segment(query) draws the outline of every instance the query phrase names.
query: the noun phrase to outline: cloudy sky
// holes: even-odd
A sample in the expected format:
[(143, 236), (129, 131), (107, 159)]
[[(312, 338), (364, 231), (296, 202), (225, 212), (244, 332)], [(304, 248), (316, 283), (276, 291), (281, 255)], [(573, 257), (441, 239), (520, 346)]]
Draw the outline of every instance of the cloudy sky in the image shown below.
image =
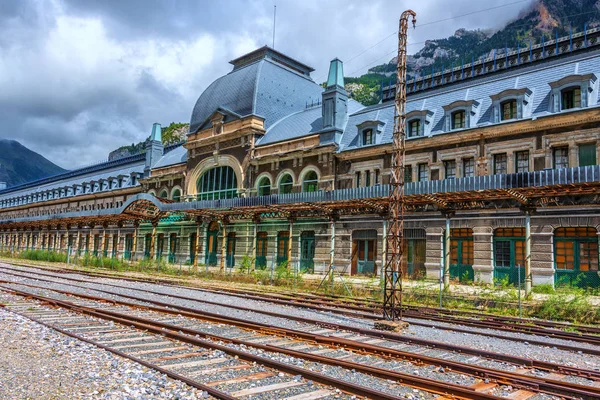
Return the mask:
[[(314, 67), (313, 79), (318, 82), (325, 80), (329, 61), (336, 56), (345, 61), (345, 76), (358, 76), (370, 67), (390, 60), (395, 54), (398, 17), (405, 8), (412, 7), (418, 14), (418, 28), (410, 32), (410, 53), (417, 51), (424, 40), (450, 36), (458, 28), (497, 28), (530, 4), (532, 0), (452, 0), (428, 0), (414, 2), (403, 0), (265, 0), (185, 0), (0, 0), (0, 138), (15, 139), (64, 168), (77, 168), (106, 158), (111, 149), (142, 140), (149, 135), (152, 123), (188, 122), (196, 99), (213, 80), (231, 70), (228, 61), (272, 41), (273, 5), (277, 5), (275, 48)], [(506, 6), (478, 13), (472, 12), (502, 5)]]

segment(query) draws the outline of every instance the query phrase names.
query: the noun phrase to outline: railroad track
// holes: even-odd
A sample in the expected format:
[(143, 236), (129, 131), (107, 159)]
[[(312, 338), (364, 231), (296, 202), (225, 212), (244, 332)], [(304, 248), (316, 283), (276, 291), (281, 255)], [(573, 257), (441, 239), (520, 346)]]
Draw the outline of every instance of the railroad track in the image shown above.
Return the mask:
[[(208, 320), (219, 323), (226, 323), (257, 331), (271, 330), (271, 334), (282, 337), (289, 337), (295, 340), (313, 341), (317, 343), (351, 349), (355, 351), (364, 353), (381, 354), (390, 357), (409, 359), (434, 365), (442, 365), (446, 368), (463, 373), (490, 378), (496, 380), (494, 384), (503, 383), (518, 387), (526, 388), (525, 394), (521, 394), (522, 398), (530, 397), (526, 393), (542, 392), (566, 397), (587, 398), (598, 398), (600, 394), (599, 389), (582, 385), (575, 385), (549, 378), (538, 378), (520, 374), (513, 374), (490, 369), (471, 366), (461, 363), (443, 362), (439, 359), (423, 356), (419, 357), (414, 354), (395, 350), (375, 345), (372, 337), (353, 338), (354, 340), (324, 336), (325, 332), (308, 334), (303, 332), (266, 327), (241, 321), (227, 320), (221, 316), (207, 315), (196, 310), (186, 311), (181, 307), (176, 307), (166, 304), (170, 309), (162, 307), (146, 307), (150, 310), (186, 316), (192, 318)], [(63, 294), (74, 295), (96, 301), (106, 299), (63, 291)], [(134, 306), (139, 308), (139, 305), (122, 302), (116, 302), (123, 306)], [(586, 371), (569, 371), (581, 376)], [(169, 329), (181, 329), (179, 325)], [(552, 378), (559, 378), (555, 372)], [(554, 366), (554, 369), (560, 369), (560, 366)], [(335, 330), (328, 331), (335, 334)], [(349, 365), (354, 368), (359, 366)], [(108, 301), (114, 302), (114, 298)], [(335, 360), (329, 360), (333, 362), (335, 366)], [(198, 334), (195, 330), (193, 333)]]
[[(600, 372), (589, 370), (582, 371), (577, 369), (572, 369), (566, 366), (559, 366), (549, 363), (518, 357), (513, 357), (502, 354), (477, 350), (467, 347), (450, 345), (443, 343), (411, 337), (367, 329), (363, 329), (350, 325), (327, 323), (317, 320), (262, 310), (258, 310), (248, 307), (229, 304), (225, 306), (237, 310), (262, 314), (274, 317), (279, 317), (341, 330), (345, 330), (378, 338), (382, 337), (390, 340), (447, 350), (460, 353), (486, 357), (490, 359), (500, 360), (518, 365), (525, 365), (546, 370), (556, 370), (573, 375), (595, 377), (599, 376)], [(44, 275), (60, 279), (66, 279), (70, 282), (78, 282), (90, 284), (100, 284), (111, 287), (132, 290), (145, 294), (164, 296), (164, 292), (125, 287), (121, 285), (116, 285), (104, 283), (96, 283), (84, 279), (59, 277), (37, 272), (32, 276), (12, 272), (8, 273), (17, 276), (36, 279), (49, 282), (54, 282), (40, 277), (39, 275)], [(197, 302), (197, 298), (172, 294), (168, 294), (170, 298)], [(560, 347), (552, 343), (553, 347), (561, 348), (574, 352), (581, 352), (580, 347), (564, 345)], [(147, 301), (147, 298), (118, 294), (124, 297), (139, 301)], [(202, 299), (202, 303), (220, 306), (224, 305), (221, 303)], [(547, 342), (529, 341), (530, 344), (549, 346)], [(100, 290), (99, 292), (110, 294), (117, 294), (113, 292)], [(154, 303), (165, 306), (171, 306), (171, 303)], [(503, 335), (487, 335), (493, 337), (498, 337), (504, 339)], [(594, 349), (586, 349), (591, 354), (595, 353)], [(473, 333), (471, 330), (466, 332)]]
[[(480, 312), (405, 305), (403, 309), (406, 316), (414, 319), (433, 320), (488, 329), (502, 330), (512, 332), (535, 334), (597, 344), (600, 340), (600, 327), (571, 323), (501, 316)], [(136, 282), (157, 283), (171, 286), (208, 291), (215, 290), (220, 293), (225, 292), (235, 295), (262, 297), (270, 301), (281, 301), (301, 307), (306, 306), (311, 308), (327, 306), (332, 306), (331, 312), (352, 314), (345, 310), (364, 312), (363, 318), (374, 319), (379, 318), (382, 306), (380, 302), (373, 299), (360, 299), (334, 295), (311, 293), (302, 293), (303, 301), (298, 301), (297, 294), (280, 290), (276, 293), (254, 289), (235, 289), (221, 285), (204, 283), (204, 288), (175, 285), (170, 281), (158, 278), (140, 278), (118, 277), (113, 274), (98, 272), (76, 271), (81, 274), (91, 276), (125, 280)], [(54, 268), (44, 267), (44, 269), (57, 273), (69, 273), (65, 270)], [(20, 264), (26, 268), (32, 265)], [(424, 323), (423, 326), (431, 326)]]
[[(324, 398), (349, 398), (357, 396), (373, 399), (397, 399), (404, 396), (402, 392), (415, 393), (410, 388), (417, 388), (421, 397), (427, 399), (450, 396), (461, 399), (496, 399), (503, 398), (481, 391), (481, 385), (472, 388), (450, 383), (444, 383), (375, 367), (363, 366), (321, 355), (287, 350), (289, 356), (299, 355), (305, 360), (311, 359), (312, 366), (322, 364), (340, 366), (354, 366), (353, 373), (363, 373), (367, 371), (384, 385), (391, 386), (388, 381), (393, 380), (403, 384), (394, 384), (387, 393), (314, 371), (310, 368), (295, 366), (292, 358), (286, 358), (285, 362), (266, 356), (265, 352), (275, 353), (280, 350), (277, 346), (267, 345), (205, 333), (178, 325), (169, 324), (143, 318), (132, 309), (128, 313), (111, 311), (108, 306), (89, 301), (66, 301), (17, 290), (4, 288), (2, 290), (41, 302), (33, 306), (27, 301), (5, 307), (44, 325), (128, 358), (206, 391), (212, 396), (222, 399), (237, 399), (259, 394), (266, 394), (272, 399), (305, 400)], [(282, 396), (281, 392), (295, 387), (300, 389), (289, 396)], [(485, 392), (497, 388), (496, 384), (485, 384)], [(522, 397), (526, 391), (512, 390)], [(262, 355), (257, 355), (255, 350), (262, 350)], [(263, 386), (252, 384), (259, 380)], [(222, 378), (234, 374), (233, 378)]]
[[(267, 301), (278, 304), (329, 312), (346, 316), (376, 321), (382, 316), (367, 312), (358, 312), (324, 306), (320, 306), (297, 300), (284, 300), (267, 296), (261, 296), (239, 293), (235, 290), (225, 289), (221, 291), (213, 289), (197, 288), (185, 288), (189, 290), (207, 292), (217, 294), (224, 292), (240, 298), (261, 301)], [(488, 324), (484, 321), (468, 323), (463, 321), (456, 321), (452, 319), (437, 318), (431, 317), (431, 319), (448, 324), (459, 324), (481, 329), (483, 331), (475, 331), (452, 325), (442, 325), (410, 320), (412, 324), (427, 327), (471, 334), (479, 334), (494, 338), (519, 342), (523, 342), (525, 339), (492, 332), (491, 330), (507, 330), (496, 324)], [(507, 329), (512, 332), (541, 335), (559, 339), (590, 344), (600, 346), (600, 336), (586, 335), (569, 332), (557, 331), (549, 329), (538, 329), (534, 331), (535, 327), (530, 327), (531, 329), (519, 331), (514, 329)], [(575, 352), (580, 352), (592, 355), (600, 356), (600, 348), (594, 348), (565, 344), (553, 343), (552, 347), (563, 350)], [(22, 277), (23, 270), (0, 266), (0, 271)], [(525, 340), (530, 344), (544, 346), (548, 346), (548, 342), (531, 337)], [(233, 305), (226, 306), (243, 311), (257, 311), (249, 307)], [(44, 276), (57, 278), (50, 273), (37, 272), (36, 277)], [(191, 297), (173, 295), (172, 297), (187, 300), (196, 300)], [(273, 316), (282, 316), (281, 314), (258, 311)], [(86, 282), (88, 281), (71, 277), (71, 281)], [(222, 305), (221, 303), (204, 300), (204, 302), (216, 305)], [(159, 292), (146, 291), (144, 292), (160, 295)], [(124, 287), (120, 285), (112, 285), (116, 287)], [(144, 290), (134, 289), (140, 291)]]

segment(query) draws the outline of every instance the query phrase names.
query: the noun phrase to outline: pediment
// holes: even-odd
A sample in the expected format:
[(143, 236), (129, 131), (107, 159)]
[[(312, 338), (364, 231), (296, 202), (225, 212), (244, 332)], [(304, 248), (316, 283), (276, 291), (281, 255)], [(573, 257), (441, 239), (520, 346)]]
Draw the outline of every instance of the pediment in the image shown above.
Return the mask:
[(219, 107), (205, 120), (203, 124), (201, 124), (198, 130), (200, 131), (206, 129), (211, 128), (215, 122), (226, 123), (235, 120), (240, 119), (242, 116), (232, 111), (225, 108)]

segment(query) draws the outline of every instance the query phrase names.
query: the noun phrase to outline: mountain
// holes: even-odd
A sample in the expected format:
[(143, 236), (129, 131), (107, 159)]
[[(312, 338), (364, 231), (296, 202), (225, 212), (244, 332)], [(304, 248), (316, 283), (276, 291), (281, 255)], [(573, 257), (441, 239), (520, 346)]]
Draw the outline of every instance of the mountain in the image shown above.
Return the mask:
[[(162, 127), (161, 130), (162, 141), (165, 146), (181, 142), (186, 139), (189, 128), (189, 123), (177, 123), (173, 122), (167, 127)], [(149, 137), (144, 141), (126, 146), (122, 146), (115, 150), (109, 153), (109, 161), (118, 159), (145, 152), (145, 145), (149, 138)]]
[(32, 181), (65, 172), (66, 170), (54, 164), (39, 154), (31, 150), (14, 140), (10, 140), (0, 139), (0, 182), (6, 182), (7, 186), (9, 187)]
[[(530, 42), (534, 44), (553, 39), (556, 35), (565, 36), (572, 32), (581, 32), (586, 24), (588, 29), (600, 26), (600, 0), (538, 0), (522, 10), (519, 16), (499, 30), (483, 29), (474, 30), (458, 29), (452, 37), (426, 41), (422, 49), (413, 55), (407, 56), (407, 70), (409, 77), (429, 75), (434, 68), (437, 73), (443, 68), (447, 69), (484, 57), (492, 57), (495, 51), (498, 57), (508, 51), (529, 47)], [(389, 62), (369, 69), (367, 74), (357, 78), (346, 78), (347, 91), (352, 92), (358, 101), (362, 100), (369, 104), (376, 104), (380, 99), (380, 89), (381, 83), (387, 84), (395, 79), (396, 57)]]

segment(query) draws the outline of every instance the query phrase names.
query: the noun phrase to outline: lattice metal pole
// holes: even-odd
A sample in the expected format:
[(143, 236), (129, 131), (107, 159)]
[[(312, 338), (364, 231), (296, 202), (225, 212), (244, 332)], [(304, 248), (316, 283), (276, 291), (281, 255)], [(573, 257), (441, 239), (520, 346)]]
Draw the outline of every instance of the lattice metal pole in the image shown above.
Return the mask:
[(405, 140), (405, 133), (406, 79), (407, 33), (409, 17), (412, 17), (413, 27), (416, 23), (416, 13), (411, 10), (406, 10), (401, 15), (399, 23), (398, 40), (397, 74), (395, 104), (395, 113), (393, 139), (393, 145), (391, 169), (391, 191), (389, 197), (389, 225), (386, 239), (387, 259), (385, 268), (383, 313), (384, 319), (394, 321), (402, 318), (402, 271), (404, 247), (404, 174)]

